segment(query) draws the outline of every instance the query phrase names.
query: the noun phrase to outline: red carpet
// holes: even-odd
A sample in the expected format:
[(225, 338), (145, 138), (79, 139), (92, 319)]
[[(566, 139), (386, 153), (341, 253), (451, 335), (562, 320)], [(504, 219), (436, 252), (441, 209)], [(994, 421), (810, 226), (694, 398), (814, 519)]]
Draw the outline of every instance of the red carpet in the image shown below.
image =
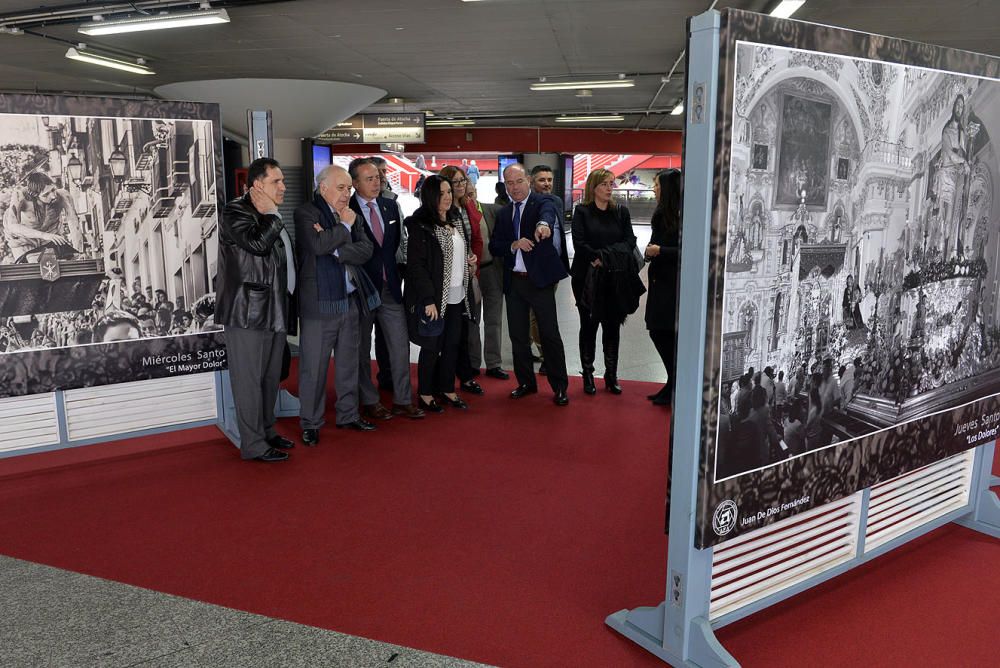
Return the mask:
[[(568, 409), (553, 407), (548, 390), (515, 403), (505, 396), (514, 383), (482, 379), (488, 396), (470, 399), (471, 408), (413, 422), (394, 419), (369, 435), (324, 428), (319, 449), (294, 448), (291, 462), (274, 465), (241, 462), (235, 450), (211, 428), (9, 459), (0, 462), (0, 553), (234, 608), (503, 666), (658, 666), (661, 662), (604, 626), (603, 617), (622, 608), (654, 604), (663, 598), (666, 542), (662, 532), (668, 415), (643, 399), (653, 385), (626, 381), (624, 396), (585, 397), (576, 378)], [(999, 542), (950, 526), (829, 584), (720, 631), (720, 639), (745, 666), (972, 666), (994, 664), (1000, 571)], [(295, 419), (280, 424), (286, 436), (299, 435)]]

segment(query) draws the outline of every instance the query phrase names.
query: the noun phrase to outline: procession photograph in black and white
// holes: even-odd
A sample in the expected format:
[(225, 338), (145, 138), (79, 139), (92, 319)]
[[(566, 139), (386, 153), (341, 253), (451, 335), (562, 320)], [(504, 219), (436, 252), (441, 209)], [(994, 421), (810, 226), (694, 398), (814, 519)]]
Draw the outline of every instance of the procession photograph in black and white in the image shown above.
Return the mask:
[(0, 356), (29, 351), (150, 338), (191, 335), (214, 330), (214, 278), (217, 250), (216, 136), (212, 121), (204, 120), (1, 113), (0, 118)]
[(1000, 179), (1000, 82), (994, 79), (740, 41), (736, 50), (725, 257), (718, 434), (714, 478), (716, 482), (1000, 393), (1000, 204), (995, 189)]

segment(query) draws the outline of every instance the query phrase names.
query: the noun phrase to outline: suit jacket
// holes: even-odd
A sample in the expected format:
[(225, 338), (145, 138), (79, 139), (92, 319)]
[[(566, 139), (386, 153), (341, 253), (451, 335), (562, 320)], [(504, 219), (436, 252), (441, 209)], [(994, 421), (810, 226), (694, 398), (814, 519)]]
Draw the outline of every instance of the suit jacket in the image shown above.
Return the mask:
[(296, 208), (294, 213), (296, 254), (299, 267), (296, 292), (300, 317), (311, 319), (329, 319), (334, 315), (321, 313), (318, 304), (318, 292), (316, 266), (316, 257), (337, 251), (339, 264), (358, 266), (363, 265), (372, 254), (372, 244), (362, 232), (363, 220), (356, 220), (349, 230), (338, 222), (332, 229), (317, 232), (313, 226), (320, 223), (320, 212), (311, 201)]
[(401, 209), (396, 201), (379, 195), (376, 200), (383, 227), (383, 243), (378, 244), (362, 209), (362, 205), (356, 193), (350, 199), (350, 206), (360, 218), (355, 224), (359, 226), (373, 246), (372, 257), (364, 264), (364, 269), (378, 291), (381, 292), (383, 285), (383, 272), (390, 292), (397, 301), (401, 303), (403, 299), (400, 273), (397, 264), (397, 250), (399, 249), (403, 219)]
[[(496, 223), (490, 240), (489, 249), (495, 258), (504, 258), (504, 291), (509, 289), (511, 276), (515, 263), (515, 252), (511, 250), (511, 246), (519, 237), (534, 240), (535, 230), (538, 223), (544, 221), (553, 226), (553, 236), (536, 243), (532, 252), (522, 253), (526, 270), (529, 278), (535, 286), (540, 288), (552, 285), (568, 276), (568, 263), (561, 207), (558, 198), (550, 195), (540, 195), (532, 192), (525, 201), (521, 214), (520, 229), (516, 236), (513, 227), (514, 204), (509, 204), (499, 209), (496, 216)], [(561, 250), (557, 250), (552, 240), (555, 234), (561, 235)]]

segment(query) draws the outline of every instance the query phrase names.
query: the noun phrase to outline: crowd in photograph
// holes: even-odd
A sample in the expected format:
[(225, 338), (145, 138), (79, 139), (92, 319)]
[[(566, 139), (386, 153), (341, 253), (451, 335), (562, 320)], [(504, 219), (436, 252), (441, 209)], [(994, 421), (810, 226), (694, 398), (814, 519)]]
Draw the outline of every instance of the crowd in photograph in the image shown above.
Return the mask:
[[(670, 405), (673, 377), (682, 178), (678, 170), (666, 170), (655, 177), (656, 210), (651, 219), (651, 243), (639, 248), (628, 208), (613, 197), (618, 177), (606, 168), (589, 173), (583, 196), (567, 226), (563, 201), (552, 193), (555, 175), (549, 166), (512, 164), (503, 169), (503, 199), (480, 201), (470, 167), (450, 165), (420, 180), (418, 209), (405, 217), (378, 158), (357, 158), (346, 168), (331, 164), (317, 174), (314, 197), (296, 209), (291, 222), (277, 214), (285, 192), (284, 176), (277, 161), (261, 157), (248, 168), (248, 192), (225, 207), (221, 223), (216, 319), (224, 327), (243, 459), (270, 462), (286, 460), (293, 442), (275, 432), (274, 400), (287, 358), (287, 334), (299, 333), (299, 386), (301, 443), (316, 447), (327, 419), (326, 378), (332, 355), (336, 401), (332, 411), (336, 427), (369, 433), (381, 419), (414, 418), (473, 408), (474, 398), (485, 393), (479, 378), (511, 379), (500, 358), (503, 311), (513, 356), (514, 401), (537, 394), (542, 371), (558, 408), (569, 405), (569, 379), (556, 302), (558, 283), (569, 277), (579, 316), (578, 338), (584, 395), (596, 395), (596, 341), (601, 331), (604, 390), (614, 396), (624, 393), (618, 379), (620, 335), (626, 317), (636, 312), (647, 289), (645, 323), (666, 370), (667, 383), (647, 398), (655, 405)], [(416, 389), (410, 385), (409, 345), (419, 346)], [(532, 343), (537, 345), (545, 366), (536, 373)], [(378, 371), (373, 379), (371, 353), (373, 338)], [(391, 405), (383, 405), (379, 389), (393, 396)], [(639, 276), (648, 262), (648, 289)], [(294, 246), (285, 228), (294, 224)], [(576, 253), (570, 263), (569, 242)]]
[(765, 467), (786, 459), (836, 443), (841, 438), (834, 426), (836, 414), (844, 412), (857, 393), (859, 377), (863, 370), (862, 358), (857, 358), (834, 371), (834, 360), (827, 358), (810, 369), (805, 362), (786, 378), (784, 370), (775, 371), (770, 365), (757, 372), (752, 366), (737, 379), (723, 385), (719, 412), (717, 478), (722, 478)]

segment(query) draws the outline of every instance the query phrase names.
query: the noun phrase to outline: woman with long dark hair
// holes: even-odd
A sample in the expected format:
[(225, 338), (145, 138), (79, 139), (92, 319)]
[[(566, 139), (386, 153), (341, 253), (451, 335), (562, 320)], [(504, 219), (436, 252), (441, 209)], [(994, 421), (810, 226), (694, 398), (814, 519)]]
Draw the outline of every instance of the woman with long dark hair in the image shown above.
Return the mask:
[(657, 204), (651, 220), (651, 237), (644, 254), (649, 263), (648, 276), (648, 289), (645, 318), (650, 337), (667, 371), (667, 381), (658, 392), (647, 397), (657, 405), (669, 405), (671, 401), (671, 387), (675, 378), (676, 362), (675, 357), (681, 214), (681, 192), (682, 176), (680, 170), (670, 169), (659, 172), (655, 177), (654, 188)]
[(628, 208), (615, 202), (613, 195), (616, 177), (610, 170), (596, 168), (587, 178), (582, 202), (575, 208), (571, 228), (575, 254), (570, 272), (572, 277), (571, 283), (580, 316), (579, 342), (585, 394), (595, 395), (594, 369), (597, 329), (601, 328), (605, 367), (604, 380), (606, 389), (613, 394), (621, 394), (622, 390), (618, 383), (617, 373), (621, 327), (628, 312), (622, 309), (610, 272), (636, 267), (633, 253), (636, 243)]
[(427, 176), (420, 193), (421, 206), (405, 222), (409, 237), (408, 254), (404, 287), (404, 295), (411, 341), (420, 346), (418, 362), (418, 391), (420, 408), (430, 412), (440, 413), (444, 410), (435, 399), (435, 394), (452, 407), (464, 409), (469, 406), (455, 393), (456, 364), (459, 352), (463, 317), (469, 317), (469, 308), (466, 297), (470, 278), (476, 264), (476, 257), (460, 222), (455, 218), (451, 183), (437, 175)]

